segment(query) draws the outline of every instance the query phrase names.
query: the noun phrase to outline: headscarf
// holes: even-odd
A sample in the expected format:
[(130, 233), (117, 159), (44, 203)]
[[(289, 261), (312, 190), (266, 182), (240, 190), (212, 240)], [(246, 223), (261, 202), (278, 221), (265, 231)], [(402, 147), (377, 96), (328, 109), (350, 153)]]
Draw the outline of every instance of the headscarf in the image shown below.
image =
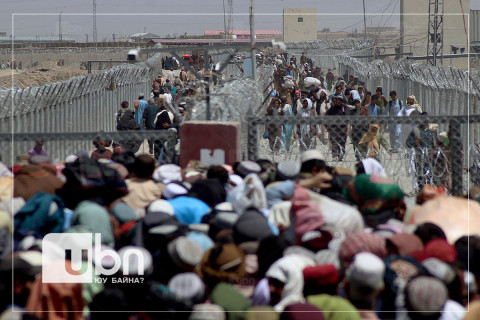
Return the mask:
[[(373, 158), (377, 156), (380, 152), (380, 148), (377, 139), (378, 133), (379, 135), (379, 130), (380, 126), (377, 124), (369, 124), (369, 129), (361, 139), (358, 144), (362, 144), (366, 143), (369, 150), (368, 156)], [(373, 129), (376, 128), (376, 130)], [(368, 173), (371, 174), (373, 173)]]
[(347, 236), (340, 246), (339, 253), (339, 258), (342, 265), (348, 265), (352, 262), (355, 255), (360, 252), (368, 252), (372, 253), (376, 255), (380, 258), (384, 258), (387, 254), (386, 243), (385, 239), (378, 235), (373, 233), (360, 232)]
[(267, 199), (266, 192), (264, 188), (263, 184), (258, 175), (254, 174), (248, 174), (245, 178), (244, 183), (236, 187), (228, 193), (227, 201), (232, 203), (233, 209), (238, 213), (242, 213), (249, 208), (254, 208), (259, 210), (264, 209), (268, 207), (267, 203)]
[(414, 102), (412, 105), (406, 104), (407, 109), (411, 109), (413, 108), (420, 113), (422, 112), (422, 110), (419, 104), (414, 95), (410, 95), (406, 98), (409, 99), (407, 98), (411, 98), (415, 101)]
[(321, 310), (315, 306), (311, 304), (301, 303), (298, 303), (287, 306), (281, 315), (280, 320), (324, 320), (326, 319)]
[(90, 229), (92, 233), (101, 233), (102, 243), (110, 246), (114, 246), (114, 240), (111, 222), (107, 210), (103, 207), (93, 202), (89, 201), (82, 201), (76, 208), (73, 215), (72, 220), (72, 226), (80, 225), (86, 227)]
[(235, 244), (229, 243), (231, 244), (219, 244), (214, 247), (205, 253), (200, 264), (200, 272), (207, 283), (226, 282), (234, 283), (238, 282), (245, 273), (245, 258), (243, 253)]
[(326, 294), (322, 294), (318, 295), (313, 295), (308, 297), (308, 302), (312, 304), (322, 310), (324, 317), (329, 320), (361, 320), (361, 317), (357, 309), (347, 300), (343, 298), (337, 296), (333, 296)]
[[(32, 314), (41, 319), (58, 320), (65, 319), (80, 320), (84, 318), (82, 316), (84, 307), (84, 301), (82, 297), (82, 283), (43, 283), (41, 274), (33, 283), (26, 306), (26, 312)], [(59, 271), (66, 268), (65, 263), (70, 262), (67, 260), (63, 260), (49, 264), (49, 272), (53, 272), (53, 268)], [(71, 268), (70, 273), (78, 273)]]
[(344, 191), (348, 198), (356, 203), (359, 209), (362, 214), (371, 214), (376, 213), (385, 209), (393, 209), (405, 205), (404, 200), (404, 194), (400, 187), (392, 180), (376, 175), (360, 174), (355, 179), (348, 183)]
[(371, 175), (377, 175), (384, 178), (387, 178), (387, 175), (383, 167), (376, 159), (370, 158), (366, 158), (361, 161), (363, 165), (366, 174)]
[(303, 291), (304, 282), (303, 277), (303, 273), (302, 271), (305, 267), (314, 265), (315, 263), (313, 260), (307, 257), (296, 254), (292, 254), (281, 258), (274, 263), (269, 269), (266, 274), (266, 277), (275, 279), (285, 284), (283, 290), (281, 300), (273, 308), (278, 312), (283, 311), (286, 306), (296, 302), (304, 302)]

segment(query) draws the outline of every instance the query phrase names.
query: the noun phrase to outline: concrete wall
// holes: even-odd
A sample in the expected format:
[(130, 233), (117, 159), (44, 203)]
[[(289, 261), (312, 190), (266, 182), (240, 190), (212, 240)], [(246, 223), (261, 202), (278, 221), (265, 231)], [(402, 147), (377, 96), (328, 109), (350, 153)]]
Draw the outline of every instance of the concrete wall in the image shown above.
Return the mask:
[[(401, 52), (411, 52), (417, 56), (422, 56), (427, 55), (427, 46), (428, 42), (427, 35), (429, 16), (428, 17), (429, 7), (429, 1), (408, 0), (400, 0), (400, 21), (401, 43)], [(444, 35), (443, 42), (443, 54), (452, 54), (451, 46), (467, 48), (467, 36), (465, 29), (466, 27), (468, 32), (468, 15), (470, 12), (470, 0), (462, 0), (463, 6), (463, 11), (466, 15), (462, 17), (462, 9), (458, 0), (443, 0), (444, 6), (443, 31)]]
[(317, 9), (309, 8), (304, 9), (283, 9), (283, 41), (285, 42), (300, 41), (317, 40)]

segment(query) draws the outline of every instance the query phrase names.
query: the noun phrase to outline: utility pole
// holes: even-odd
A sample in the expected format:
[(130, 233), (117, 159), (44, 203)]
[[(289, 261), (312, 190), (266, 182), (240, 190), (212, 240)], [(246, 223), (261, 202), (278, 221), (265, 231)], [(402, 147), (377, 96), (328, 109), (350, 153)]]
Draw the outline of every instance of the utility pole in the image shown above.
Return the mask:
[(61, 43), (62, 39), (62, 35), (61, 22), (61, 18), (62, 12), (60, 12), (59, 17), (59, 40)]
[(225, 0), (223, 0), (223, 4), (224, 20), (224, 37), (226, 41), (227, 38), (227, 28), (226, 17), (225, 4)]
[(93, 0), (93, 42), (96, 43), (97, 43), (97, 34), (96, 17), (96, 0)]
[(443, 61), (443, 26), (444, 8), (444, 4), (443, 0), (429, 0), (429, 17), (427, 35), (428, 42), (427, 47), (427, 63), (431, 64), (432, 66), (436, 66), (439, 58), (442, 65)]
[(251, 51), (252, 75), (252, 79), (256, 81), (256, 64), (255, 45), (255, 41), (254, 20), (254, 0), (251, 0), (250, 13), (250, 27), (251, 47)]
[(365, 4), (365, 0), (363, 0), (363, 10), (364, 26), (364, 40), (365, 42), (367, 37), (366, 22), (366, 17)]

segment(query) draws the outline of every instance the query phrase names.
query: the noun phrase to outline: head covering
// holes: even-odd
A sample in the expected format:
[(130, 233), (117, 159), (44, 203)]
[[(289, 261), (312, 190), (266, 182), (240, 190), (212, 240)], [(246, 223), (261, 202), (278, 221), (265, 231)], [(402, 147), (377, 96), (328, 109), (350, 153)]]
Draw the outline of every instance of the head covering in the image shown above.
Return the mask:
[(173, 181), (182, 181), (181, 169), (178, 165), (172, 164), (167, 164), (160, 166), (156, 169), (155, 170), (153, 174), (153, 179), (156, 181), (161, 182), (166, 184)]
[(319, 203), (311, 201), (310, 194), (307, 189), (295, 186), (291, 209), (291, 216), (295, 217), (294, 222), (294, 230), (296, 237), (297, 243), (301, 243), (301, 239), (305, 233), (315, 230), (324, 225), (325, 223)]
[[(42, 274), (33, 282), (25, 309), (27, 313), (33, 314), (38, 318), (44, 318), (46, 313), (51, 314), (51, 319), (66, 319), (79, 320), (83, 319), (84, 301), (82, 295), (82, 283), (44, 283), (42, 280)], [(65, 272), (65, 263), (69, 263), (69, 260), (59, 260), (48, 265), (48, 272)], [(69, 273), (80, 274), (71, 267)]]
[(302, 164), (306, 162), (307, 161), (315, 159), (316, 160), (324, 160), (323, 154), (320, 151), (316, 150), (310, 150), (303, 152), (300, 156), (300, 161)]
[(176, 183), (168, 183), (166, 186), (165, 190), (162, 192), (162, 196), (166, 199), (171, 199), (178, 196), (185, 195), (188, 193), (188, 189), (184, 186), (182, 184)]
[(440, 280), (446, 285), (448, 285), (455, 279), (456, 275), (455, 270), (451, 266), (444, 262), (436, 258), (428, 258), (421, 263), (427, 270), (431, 275)]
[(13, 188), (14, 186), (14, 197), (21, 197), (27, 200), (34, 196), (37, 192), (43, 192), (51, 194), (55, 194), (57, 190), (61, 188), (64, 184), (62, 181), (49, 171), (37, 165), (26, 165), (15, 174)]
[(214, 304), (196, 304), (198, 305), (194, 305), (193, 310), (189, 318), (189, 320), (227, 320), (226, 315), (224, 310), (221, 306)]
[(340, 279), (339, 271), (335, 265), (331, 264), (323, 264), (321, 265), (310, 266), (303, 269), (303, 274), (305, 285), (314, 286), (325, 286), (334, 285), (338, 283)]
[(221, 183), (218, 179), (202, 179), (198, 180), (194, 183), (189, 191), (188, 196), (196, 198), (202, 201), (208, 205), (208, 206), (213, 207), (216, 205), (225, 201), (226, 193), (224, 188)]
[(385, 281), (385, 285), (389, 292), (396, 294), (400, 290), (401, 292), (406, 284), (410, 279), (419, 275), (425, 275), (427, 271), (417, 260), (413, 258), (408, 256), (390, 255), (384, 260), (386, 267), (384, 281)]
[(339, 259), (338, 254), (333, 251), (328, 249), (318, 251), (315, 255), (315, 263), (320, 265), (325, 264), (330, 264), (334, 265), (337, 269), (338, 270), (340, 270), (340, 263)]
[(420, 238), (414, 234), (404, 233), (397, 233), (390, 237), (386, 238), (387, 244), (392, 244), (395, 248), (395, 254), (406, 255), (410, 255), (415, 252), (423, 250), (423, 244)]
[(282, 161), (278, 163), (277, 168), (277, 175), (283, 180), (293, 180), (297, 177), (300, 172), (300, 164), (296, 161)]
[(296, 303), (291, 305), (290, 305), (285, 308), (281, 315), (280, 320), (324, 320), (326, 319), (321, 310), (315, 306), (311, 304), (303, 303)]
[(203, 282), (197, 274), (189, 272), (185, 273), (181, 273), (174, 276), (168, 283), (168, 288), (179, 298), (193, 301), (194, 302), (199, 302), (203, 299), (205, 292), (205, 286)]
[(365, 173), (369, 175), (377, 175), (384, 178), (387, 178), (387, 174), (384, 169), (382, 165), (375, 159), (371, 158), (366, 158), (361, 161), (365, 170)]
[(427, 316), (436, 314), (443, 310), (445, 304), (448, 299), (448, 292), (446, 286), (439, 280), (435, 278), (426, 276), (419, 276), (409, 281), (406, 288), (406, 296), (408, 308), (412, 311), (418, 311), (423, 312), (420, 314)]
[(219, 282), (217, 281), (231, 282), (236, 283), (245, 273), (245, 264), (244, 253), (234, 244), (231, 243), (227, 244), (218, 244), (214, 247), (205, 253), (201, 261), (200, 268), (201, 273), (206, 282)]
[(274, 307), (277, 312), (283, 311), (284, 308), (289, 305), (296, 302), (304, 302), (303, 293), (303, 289), (304, 283), (302, 270), (306, 267), (314, 265), (314, 261), (307, 257), (295, 254), (291, 254), (279, 259), (270, 267), (266, 273), (266, 278), (272, 278), (285, 284), (284, 286), (281, 299)]
[(349, 182), (344, 190), (344, 194), (348, 197), (347, 198), (357, 204), (359, 210), (363, 214), (367, 224), (374, 227), (379, 224), (384, 223), (389, 219), (395, 217), (391, 210), (396, 208), (406, 206), (403, 200), (404, 194), (400, 187), (392, 180), (384, 178), (378, 175), (374, 175), (360, 174), (353, 180)]
[(378, 290), (382, 289), (384, 286), (384, 280), (385, 266), (384, 262), (380, 258), (373, 254), (368, 252), (360, 252), (354, 256), (354, 259), (352, 263), (346, 271), (346, 277), (349, 281), (351, 283), (360, 287), (366, 287)]
[(268, 207), (267, 206), (266, 192), (262, 182), (257, 174), (250, 174), (244, 179), (245, 183), (238, 186), (233, 189), (229, 193), (227, 197), (227, 201), (232, 203), (233, 209), (238, 213), (242, 213), (249, 208), (263, 209)]
[(109, 215), (105, 208), (93, 202), (89, 201), (82, 201), (75, 209), (74, 214), (72, 218), (72, 227), (77, 225), (87, 227), (93, 233), (101, 233), (101, 241), (102, 243), (112, 247), (114, 246), (114, 239), (112, 227)]
[(269, 236), (273, 235), (267, 220), (263, 214), (256, 210), (248, 210), (240, 216), (233, 227), (233, 235), (235, 243), (238, 244), (245, 242), (254, 241), (260, 241), (265, 238)]
[(257, 306), (251, 307), (247, 310), (247, 314), (245, 316), (245, 320), (279, 320), (281, 315), (277, 313), (271, 306), (264, 305), (262, 306)]
[(121, 105), (123, 108), (127, 108), (129, 105), (128, 101), (123, 101), (121, 104)]
[(333, 296), (325, 294), (321, 294), (319, 295), (312, 295), (307, 297), (308, 302), (322, 310), (325, 319), (332, 320), (361, 320), (361, 317), (356, 308), (347, 300), (343, 298), (337, 296)]
[(457, 257), (457, 251), (455, 247), (447, 242), (447, 240), (438, 238), (431, 240), (425, 244), (423, 251), (414, 253), (413, 255), (417, 260), (422, 261), (428, 258), (434, 257), (440, 260), (448, 263), (452, 263), (456, 261)]
[(236, 169), (236, 173), (242, 177), (243, 178), (252, 173), (256, 173), (257, 174), (261, 172), (261, 168), (259, 164), (255, 162), (251, 161), (244, 161), (240, 162)]
[(340, 261), (342, 265), (349, 264), (353, 261), (355, 255), (360, 252), (368, 252), (372, 253), (376, 255), (380, 258), (384, 258), (387, 254), (385, 239), (375, 234), (371, 233), (364, 233), (357, 233), (347, 236), (340, 246), (339, 255)]
[(239, 320), (244, 318), (244, 313), (240, 311), (246, 311), (250, 306), (249, 300), (245, 297), (237, 290), (231, 285), (226, 283), (218, 283), (213, 290), (211, 296), (211, 301), (216, 304), (222, 307), (227, 312), (229, 320)]
[(199, 244), (193, 240), (190, 239), (184, 236), (182, 236), (172, 241), (168, 244), (168, 250), (169, 254), (172, 259), (178, 266), (187, 271), (193, 270), (200, 262), (202, 258), (203, 252)]
[(150, 204), (147, 208), (147, 214), (149, 214), (153, 212), (158, 213), (156, 212), (166, 213), (172, 216), (174, 215), (174, 210), (170, 203), (168, 201), (159, 199), (160, 200), (155, 200), (152, 202)]

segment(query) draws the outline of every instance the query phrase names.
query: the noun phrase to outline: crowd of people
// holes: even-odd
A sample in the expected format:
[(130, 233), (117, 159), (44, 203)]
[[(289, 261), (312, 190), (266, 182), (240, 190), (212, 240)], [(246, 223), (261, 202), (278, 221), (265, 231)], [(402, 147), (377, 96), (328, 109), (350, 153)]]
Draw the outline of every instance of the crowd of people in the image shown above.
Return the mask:
[[(452, 223), (442, 224), (441, 204), (453, 202), (460, 218), (470, 205), (471, 215), (480, 212), (472, 200), (451, 197), (441, 188), (425, 185), (414, 206), (407, 208), (403, 191), (388, 178), (380, 163), (371, 157), (358, 162), (355, 173), (345, 167), (329, 167), (318, 150), (308, 150), (302, 153), (299, 161), (283, 161), (275, 164), (267, 160), (247, 161), (208, 167), (197, 161), (192, 161), (183, 169), (173, 164), (159, 165), (151, 154), (120, 153), (107, 159), (103, 141), (97, 141), (97, 152), (80, 151), (69, 156), (62, 163), (51, 163), (44, 144), (39, 142), (11, 168), (0, 164), (0, 302), (1, 318), (10, 319), (14, 314), (32, 319), (99, 319), (110, 318), (105, 312), (114, 312), (117, 319), (329, 319), (478, 319), (480, 310), (478, 300), (480, 273), (480, 238)], [(87, 283), (45, 283), (41, 267), (50, 268), (41, 257), (46, 245), (41, 239), (51, 233), (82, 233), (101, 234), (101, 243), (94, 243), (99, 252), (117, 252), (119, 257), (132, 248), (141, 249), (144, 259), (123, 259), (117, 272), (107, 275), (92, 275), (103, 280)], [(85, 255), (82, 270), (95, 270), (94, 266), (109, 269), (112, 262)], [(441, 216), (435, 221), (421, 219), (427, 209)], [(58, 259), (67, 267), (70, 262), (60, 255), (49, 256), (53, 264)], [(73, 268), (69, 273), (78, 274), (79, 268)]]
[[(302, 151), (317, 148), (317, 140), (329, 146), (333, 161), (344, 161), (346, 154), (345, 150), (348, 136), (357, 161), (369, 157), (380, 160), (381, 147), (389, 155), (408, 149), (415, 149), (415, 172), (420, 181), (415, 182), (415, 187), (418, 191), (428, 182), (450, 189), (450, 181), (444, 176), (449, 174), (449, 157), (448, 153), (449, 139), (449, 132), (437, 132), (438, 125), (429, 123), (424, 120), (428, 113), (420, 105), (414, 95), (409, 95), (404, 103), (393, 89), (389, 93), (390, 99), (386, 98), (382, 87), (377, 87), (370, 92), (364, 81), (346, 72), (334, 82), (335, 76), (330, 68), (325, 76), (320, 67), (315, 67), (315, 61), (302, 54), (298, 67), (295, 55), (291, 56), (288, 64), (285, 56), (278, 56), (275, 60), (276, 68), (273, 77), (272, 99), (267, 109), (266, 115), (295, 116), (305, 118), (316, 116), (366, 116), (365, 123), (349, 123), (348, 117), (341, 123), (318, 125), (295, 125), (291, 124), (279, 125), (269, 124), (265, 129), (264, 138), (268, 139), (271, 152), (290, 152), (294, 141), (298, 140), (298, 148)], [(400, 117), (412, 117), (412, 125), (371, 123), (371, 118), (381, 116)]]
[[(163, 142), (151, 139), (148, 153), (139, 152), (140, 140), (133, 138), (112, 142), (100, 137), (93, 141), (94, 151), (80, 150), (59, 162), (51, 162), (47, 143), (38, 140), (28, 153), (17, 157), (15, 164), (9, 168), (0, 161), (0, 319), (183, 319), (197, 320), (312, 319), (480, 320), (480, 237), (477, 230), (467, 230), (466, 212), (479, 216), (478, 193), (469, 194), (476, 199), (449, 196), (444, 186), (433, 186), (422, 180), (414, 206), (408, 206), (402, 189), (389, 178), (377, 158), (381, 146), (390, 153), (403, 146), (414, 148), (448, 147), (448, 134), (437, 135), (424, 120), (415, 128), (399, 126), (332, 124), (327, 126), (295, 125), (267, 125), (265, 137), (273, 150), (292, 150), (294, 140), (302, 140), (299, 160), (274, 163), (265, 159), (210, 166), (191, 160), (185, 168), (162, 161)], [(302, 55), (303, 66), (297, 75), (283, 76), (285, 57), (276, 59), (275, 96), (267, 110), (267, 114), (306, 117), (321, 115), (403, 116), (423, 112), (413, 95), (408, 97), (405, 106), (393, 90), (388, 101), (380, 87), (373, 96), (357, 78), (351, 76), (348, 84), (342, 79), (333, 84), (328, 74), (326, 84), (321, 78), (321, 68), (314, 68), (314, 61)], [(184, 85), (189, 73), (182, 69), (178, 77), (171, 69), (166, 76), (153, 80), (151, 96), (140, 95), (130, 108), (130, 101), (123, 101), (115, 117), (118, 130), (171, 130), (177, 133), (189, 110), (181, 100), (198, 92)], [(61, 244), (44, 241), (51, 234), (80, 234), (101, 235), (91, 243), (91, 254), (66, 254)], [(339, 159), (344, 157), (347, 133), (358, 152), (355, 172), (336, 162), (330, 167), (315, 142), (330, 143), (333, 156)], [(45, 269), (54, 275), (57, 267), (73, 275), (92, 276), (93, 281), (45, 282)], [(99, 275), (98, 270), (112, 270), (117, 261), (103, 258), (108, 252), (124, 258), (132, 248), (142, 255), (118, 260), (119, 269)], [(81, 265), (74, 265), (74, 257), (82, 257)], [(292, 56), (290, 66), (296, 66), (296, 58)]]

